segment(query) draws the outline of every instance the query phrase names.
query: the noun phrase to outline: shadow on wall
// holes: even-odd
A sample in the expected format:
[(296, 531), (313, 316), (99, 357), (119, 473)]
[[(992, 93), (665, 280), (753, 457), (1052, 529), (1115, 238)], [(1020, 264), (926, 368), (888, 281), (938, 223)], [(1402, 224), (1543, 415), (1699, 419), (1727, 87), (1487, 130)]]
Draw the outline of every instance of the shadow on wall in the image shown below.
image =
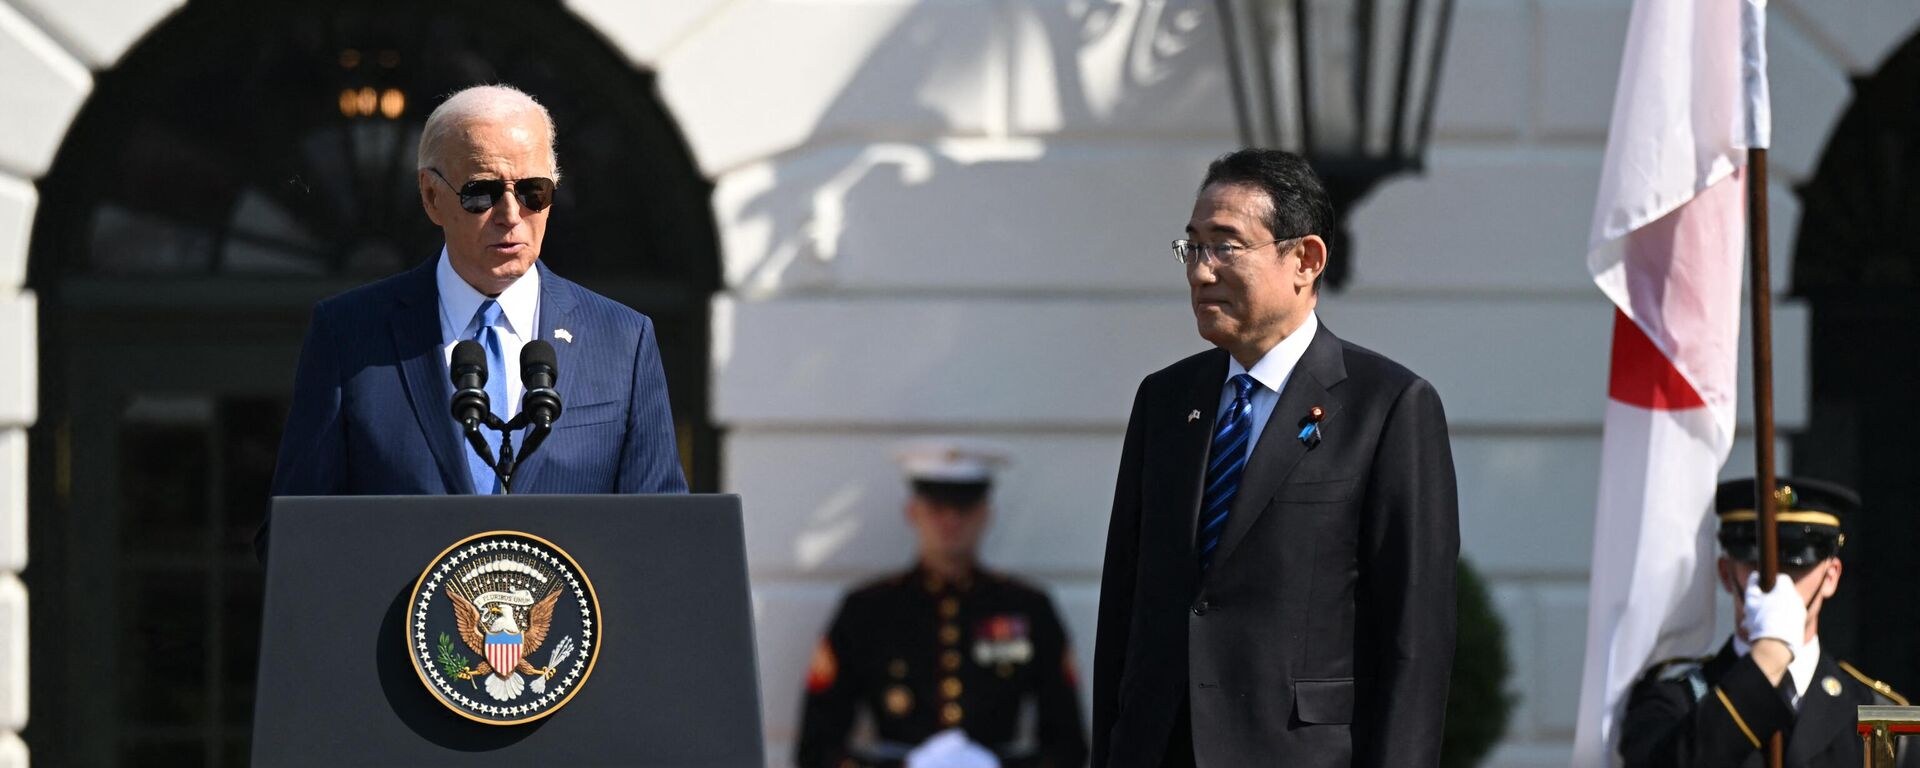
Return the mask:
[[(1179, 307), (1184, 286), (1164, 244), (1178, 235), (1207, 160), (1233, 147), (1234, 118), (1211, 2), (1119, 3), (1039, 0), (998, 4), (984, 10), (934, 2), (906, 5), (886, 31), (842, 43), (870, 46), (794, 148), (724, 173), (713, 202), (724, 239), (726, 283), (741, 301), (826, 295), (828, 313), (871, 296), (936, 296), (946, 303), (1063, 293), (1153, 292)], [(849, 482), (809, 482), (760, 511), (759, 536), (775, 536), (781, 563), (755, 562), (759, 579), (853, 581), (872, 573), (874, 559), (904, 565), (912, 558), (912, 534), (899, 518), (900, 489), (889, 474), (848, 470)], [(761, 594), (762, 657), (769, 739), (788, 740), (817, 625), (766, 633), (777, 614), (800, 619), (803, 609), (772, 608), (765, 600)], [(906, 348), (884, 341), (887, 329), (844, 323), (835, 332), (885, 350), (888, 364), (916, 373), (898, 379), (903, 387), (950, 377), (967, 353), (966, 313), (949, 313)], [(985, 542), (988, 565), (1021, 570), (1003, 557), (1011, 550), (1034, 551), (1012, 516), (1034, 504), (1011, 494), (995, 499), (1002, 516)], [(1070, 388), (1065, 371), (1038, 368), (995, 372), (993, 392)], [(974, 424), (927, 424), (902, 415), (869, 440), (873, 456), (883, 456), (896, 431), (983, 428)], [(822, 375), (823, 355), (801, 344), (783, 350), (778, 370), (797, 376)], [(1085, 502), (1103, 511), (1111, 498), (1113, 463), (1083, 477)], [(1084, 630), (1073, 637), (1082, 663), (1091, 663), (1091, 607), (1078, 611), (1062, 605)], [(1143, 375), (1167, 362), (1158, 349), (1131, 349), (1140, 360), (1120, 366)], [(764, 436), (730, 454), (743, 463), (777, 440)], [(724, 343), (713, 353), (716, 381), (725, 381), (732, 361)], [(1093, 579), (1098, 558), (1060, 566)], [(1116, 459), (1125, 402), (1112, 412)], [(888, 402), (911, 402), (914, 393), (901, 391)]]
[[(1232, 113), (1218, 57), (1218, 34), (1210, 2), (1188, 0), (1166, 3), (1120, 4), (1081, 2), (1016, 3), (1001, 13), (972, 13), (958, 26), (950, 7), (915, 4), (876, 43), (816, 122), (801, 148), (731, 173), (720, 183), (715, 204), (726, 236), (727, 284), (746, 300), (840, 288), (863, 288), (983, 292), (1034, 287), (1024, 275), (1052, 271), (1075, 275), (1081, 287), (1111, 281), (1117, 259), (1137, 268), (1124, 284), (1162, 286), (1169, 297), (1179, 296), (1179, 276), (1157, 258), (1160, 240), (1106, 236), (1118, 225), (1112, 211), (1083, 205), (1052, 206), (1049, 201), (1104, 189), (1164, 189), (1175, 203), (1150, 230), (1174, 238), (1209, 153), (1198, 155), (1188, 178), (1164, 179), (1145, 168), (1079, 166), (1049, 171), (1077, 149), (1051, 147), (1048, 140), (1082, 131), (1166, 141), (1183, 137), (1128, 129), (1133, 122), (1176, 127), (1197, 113), (1208, 137), (1231, 129)], [(831, 564), (823, 542), (851, 540), (844, 530), (860, 491), (846, 488), (832, 498), (789, 500), (838, 534), (794, 540), (795, 556), (811, 567)], [(956, 339), (922, 338), (914, 348), (891, 351), (898, 365), (936, 377), (964, 353)], [(1057, 370), (1009, 371), (1035, 389), (1067, 386)], [(977, 92), (989, 102), (985, 127), (970, 105), (954, 104), (949, 94)], [(967, 83), (999, 76), (992, 59), (1009, 61), (1005, 93)], [(894, 510), (874, 506), (892, 494), (866, 493), (869, 518), (894, 521)], [(730, 362), (723, 349), (714, 363), (721, 378)], [(793, 349), (795, 368), (804, 369), (807, 350)], [(1110, 477), (1088, 486), (1105, 498)], [(1141, 360), (1141, 375), (1164, 361)], [(896, 538), (904, 555), (910, 543), (903, 530)], [(869, 329), (846, 327), (855, 337)]]
[[(1177, 222), (1204, 165), (1193, 166), (1190, 179), (1168, 180), (1147, 167), (1091, 162), (1067, 172), (1045, 170), (1075, 160), (1070, 136), (1156, 141), (1217, 140), (1220, 152), (1230, 148), (1232, 116), (1210, 3), (1191, 0), (1162, 4), (1016, 3), (1002, 15), (974, 12), (961, 17), (937, 4), (913, 6), (875, 46), (819, 118), (800, 149), (732, 174), (720, 187), (716, 207), (734, 241), (728, 243), (728, 283), (748, 297), (848, 284), (849, 280), (887, 287), (1000, 287), (1024, 271), (1059, 272), (1059, 266), (1091, 267), (1110, 261), (1119, 241), (1101, 237), (1119, 224), (1098, 206), (1048, 204), (1068, 196), (1170, 188), (1181, 207), (1165, 211), (1166, 222)], [(1054, 240), (1082, 246), (1034, 252), (1033, 245)], [(1084, 276), (1097, 285), (1115, 278), (1089, 269)], [(1132, 253), (1151, 252), (1152, 242), (1128, 241)]]

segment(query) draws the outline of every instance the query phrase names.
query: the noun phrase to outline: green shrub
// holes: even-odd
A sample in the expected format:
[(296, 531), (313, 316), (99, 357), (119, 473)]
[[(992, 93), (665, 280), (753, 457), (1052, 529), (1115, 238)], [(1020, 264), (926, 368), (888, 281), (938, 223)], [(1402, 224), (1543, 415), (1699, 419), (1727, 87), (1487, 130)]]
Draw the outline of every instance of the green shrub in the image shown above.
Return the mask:
[(1511, 669), (1504, 623), (1494, 608), (1484, 581), (1463, 558), (1456, 567), (1457, 640), (1448, 699), (1441, 762), (1442, 768), (1469, 768), (1478, 764), (1503, 737), (1516, 699), (1506, 688)]

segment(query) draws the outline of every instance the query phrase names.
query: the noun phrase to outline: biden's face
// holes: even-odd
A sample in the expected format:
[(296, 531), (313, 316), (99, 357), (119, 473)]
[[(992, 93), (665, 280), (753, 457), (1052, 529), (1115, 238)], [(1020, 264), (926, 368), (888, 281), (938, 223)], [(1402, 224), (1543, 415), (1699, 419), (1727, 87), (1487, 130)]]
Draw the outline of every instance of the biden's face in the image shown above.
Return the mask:
[[(538, 260), (551, 207), (538, 211), (528, 210), (516, 194), (505, 194), (489, 209), (476, 213), (464, 210), (456, 190), (469, 182), (479, 180), (515, 180), (539, 177), (551, 179), (555, 173), (546, 123), (540, 115), (529, 110), (501, 120), (475, 119), (461, 125), (435, 161), (435, 169), (420, 171), (419, 181), (423, 204), (430, 219), (443, 230), (449, 258), (456, 273), (482, 293), (494, 296), (527, 272)], [(445, 177), (444, 184), (432, 171)]]
[(1189, 240), (1208, 246), (1230, 244), (1239, 247), (1230, 264), (1205, 256), (1186, 266), (1191, 305), (1200, 335), (1249, 366), (1302, 324), (1315, 305), (1313, 282), (1325, 260), (1324, 242), (1312, 235), (1277, 242), (1266, 221), (1271, 205), (1264, 191), (1250, 185), (1216, 184), (1201, 190), (1186, 229)]

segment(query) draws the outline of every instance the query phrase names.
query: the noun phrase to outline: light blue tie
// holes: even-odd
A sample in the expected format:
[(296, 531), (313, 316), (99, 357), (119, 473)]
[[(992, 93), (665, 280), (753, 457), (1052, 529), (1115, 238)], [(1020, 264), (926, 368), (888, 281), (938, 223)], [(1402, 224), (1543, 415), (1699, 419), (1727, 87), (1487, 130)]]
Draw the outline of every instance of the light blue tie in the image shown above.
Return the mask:
[(1232, 501), (1236, 495), (1247, 459), (1249, 438), (1252, 432), (1251, 401), (1250, 397), (1255, 381), (1250, 375), (1242, 373), (1229, 380), (1236, 389), (1236, 396), (1217, 424), (1210, 448), (1199, 530), (1196, 539), (1199, 564), (1203, 572), (1207, 570), (1224, 531)]
[[(472, 338), (483, 346), (487, 355), (488, 378), (485, 387), (488, 396), (492, 413), (503, 421), (507, 419), (507, 372), (499, 325), (503, 322), (503, 313), (495, 300), (487, 300), (480, 306), (471, 324), (477, 327)], [(467, 453), (469, 470), (477, 493), (486, 494), (499, 493), (500, 485), (495, 470), (469, 449)], [(497, 457), (502, 434), (492, 429), (483, 427), (482, 432), (493, 454)]]

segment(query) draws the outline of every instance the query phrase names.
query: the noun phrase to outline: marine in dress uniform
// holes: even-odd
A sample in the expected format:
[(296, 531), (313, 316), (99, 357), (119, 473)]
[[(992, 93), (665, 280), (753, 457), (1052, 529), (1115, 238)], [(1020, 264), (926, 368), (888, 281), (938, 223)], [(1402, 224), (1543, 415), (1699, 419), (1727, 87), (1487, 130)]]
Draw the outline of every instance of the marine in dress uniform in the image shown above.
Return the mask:
[[(815, 651), (808, 674), (796, 763), (803, 768), (855, 766), (982, 766), (1078, 768), (1086, 762), (1087, 744), (1077, 691), (1077, 675), (1066, 634), (1049, 597), (1037, 588), (978, 566), (977, 547), (989, 515), (987, 498), (993, 469), (1005, 462), (1004, 454), (981, 444), (935, 441), (907, 446), (898, 456), (913, 486), (906, 513), (919, 539), (919, 561), (908, 571), (863, 585), (847, 595)], [(868, 744), (853, 744), (856, 718), (864, 710), (872, 719), (874, 739)]]
[[(1737, 630), (1713, 657), (1663, 661), (1646, 671), (1629, 694), (1619, 750), (1628, 768), (1706, 768), (1763, 766), (1766, 742), (1776, 730), (1785, 734), (1784, 765), (1792, 768), (1857, 767), (1863, 764), (1863, 745), (1856, 732), (1858, 705), (1908, 704), (1896, 691), (1821, 649), (1817, 632), (1819, 609), (1837, 586), (1840, 575), (1841, 518), (1860, 509), (1858, 496), (1844, 487), (1803, 479), (1781, 478), (1776, 500), (1782, 581), (1764, 593), (1757, 584), (1759, 549), (1752, 479), (1721, 484), (1716, 497), (1723, 554), (1718, 565), (1722, 586), (1735, 596)], [(1920, 766), (1920, 750), (1903, 750), (1901, 766)]]

